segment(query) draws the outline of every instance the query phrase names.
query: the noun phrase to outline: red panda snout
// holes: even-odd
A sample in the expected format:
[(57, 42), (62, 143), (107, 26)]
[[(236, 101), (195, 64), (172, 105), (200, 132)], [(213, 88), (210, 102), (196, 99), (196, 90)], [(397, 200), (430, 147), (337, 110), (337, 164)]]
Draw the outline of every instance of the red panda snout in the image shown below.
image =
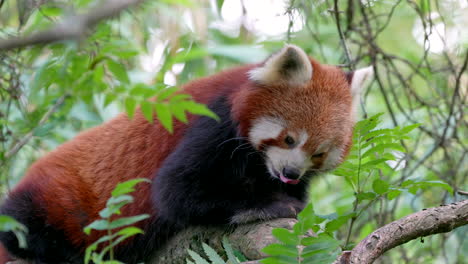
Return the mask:
[[(249, 132), (249, 140), (256, 149), (264, 153), (265, 163), (271, 176), (289, 184), (297, 184), (305, 174), (311, 171), (321, 172), (328, 171), (337, 167), (342, 161), (345, 152), (340, 143), (329, 139), (325, 140), (318, 137), (311, 138), (305, 129), (294, 130), (288, 127), (286, 121), (277, 117), (262, 117), (255, 120)], [(318, 141), (323, 143), (319, 144), (314, 144)], [(326, 136), (334, 136), (330, 134)]]

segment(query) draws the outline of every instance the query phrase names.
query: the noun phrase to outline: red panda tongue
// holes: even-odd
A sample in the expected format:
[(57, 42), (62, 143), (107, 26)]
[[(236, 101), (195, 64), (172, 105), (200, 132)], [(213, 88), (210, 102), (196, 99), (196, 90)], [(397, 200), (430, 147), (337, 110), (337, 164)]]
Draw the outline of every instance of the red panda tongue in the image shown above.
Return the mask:
[(281, 173), (279, 173), (280, 177), (280, 180), (285, 183), (288, 184), (292, 184), (294, 185), (299, 183), (299, 180), (295, 180), (287, 178)]

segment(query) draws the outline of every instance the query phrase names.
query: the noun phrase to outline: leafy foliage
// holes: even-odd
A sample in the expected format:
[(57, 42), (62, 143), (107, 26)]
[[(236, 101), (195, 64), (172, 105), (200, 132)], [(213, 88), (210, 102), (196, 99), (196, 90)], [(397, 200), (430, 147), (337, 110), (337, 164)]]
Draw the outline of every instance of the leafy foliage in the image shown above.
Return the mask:
[[(210, 246), (202, 242), (202, 246), (205, 254), (207, 255), (208, 259), (206, 259), (199, 254), (189, 249), (188, 248), (188, 252), (191, 258), (186, 260), (186, 264), (239, 264), (240, 260), (235, 256), (239, 254), (234, 251), (232, 247), (226, 237), (224, 237), (222, 242), (225, 252), (227, 256), (227, 261), (224, 261), (222, 257)], [(245, 259), (242, 255), (241, 258)]]
[[(345, 177), (347, 183), (352, 187), (355, 194), (357, 205), (365, 200), (374, 201), (379, 198), (385, 196), (392, 200), (404, 191), (408, 191), (414, 194), (420, 189), (436, 186), (442, 187), (453, 194), (453, 189), (446, 183), (439, 181), (430, 181), (409, 179), (398, 184), (392, 183), (388, 179), (398, 172), (398, 169), (405, 161), (403, 157), (405, 150), (401, 142), (406, 139), (411, 139), (408, 135), (411, 131), (419, 126), (419, 124), (412, 125), (400, 128), (400, 127), (381, 129), (377, 129), (382, 114), (378, 114), (358, 122), (355, 127), (353, 138), (353, 147), (346, 161), (337, 169), (332, 173), (335, 175)], [(386, 177), (381, 177), (381, 175), (386, 175)]]
[[(328, 220), (324, 217), (316, 215), (311, 203), (298, 215), (298, 222), (293, 226), (293, 230), (289, 230), (284, 228), (275, 228), (272, 232), (273, 236), (281, 242), (279, 243), (266, 246), (263, 251), (271, 256), (260, 261), (261, 263), (268, 264), (291, 264), (314, 263), (329, 263), (333, 262), (341, 251), (339, 247), (341, 243), (332, 236), (337, 220)], [(323, 223), (327, 220), (327, 223), (324, 227)], [(313, 237), (311, 231), (315, 234)], [(346, 221), (342, 219), (338, 221)]]
[[(113, 217), (121, 214), (120, 209), (124, 206), (133, 202), (133, 197), (128, 193), (135, 191), (135, 185), (144, 182), (150, 182), (146, 179), (133, 179), (118, 184), (112, 192), (111, 196), (108, 200), (105, 208), (100, 211), (101, 219), (96, 220), (84, 228), (84, 232), (89, 235), (92, 230), (101, 231), (107, 231), (107, 235), (103, 235), (86, 249), (85, 256), (85, 263), (108, 264), (122, 263), (114, 259), (113, 248), (128, 238), (139, 234), (143, 234), (143, 230), (132, 225), (149, 217), (150, 216), (145, 214), (141, 215), (117, 218)], [(109, 257), (109, 261), (105, 259)]]

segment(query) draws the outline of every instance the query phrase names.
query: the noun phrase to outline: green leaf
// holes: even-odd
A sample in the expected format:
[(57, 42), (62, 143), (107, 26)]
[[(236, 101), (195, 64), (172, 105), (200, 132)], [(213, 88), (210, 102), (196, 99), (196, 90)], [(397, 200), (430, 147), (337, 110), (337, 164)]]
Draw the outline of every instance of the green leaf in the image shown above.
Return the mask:
[(355, 128), (355, 135), (359, 136), (357, 137), (362, 137), (364, 136), (377, 126), (380, 122), (380, 116), (384, 113), (380, 113), (366, 119), (360, 121), (356, 123)]
[(415, 183), (420, 189), (432, 187), (440, 187), (444, 189), (453, 195), (454, 192), (452, 187), (448, 184), (442, 181), (420, 181), (422, 182), (417, 182)]
[(311, 257), (305, 258), (304, 257), (304, 261), (300, 264), (329, 264), (334, 262), (337, 258), (341, 250), (338, 249), (333, 252), (321, 253), (316, 254)]
[(212, 263), (213, 264), (225, 264), (225, 262), (214, 249), (209, 246), (205, 243), (202, 243), (202, 246), (205, 252), (209, 259)]
[(105, 96), (104, 103), (104, 107), (108, 106), (108, 105), (116, 100), (117, 96), (116, 94), (106, 94)]
[(136, 56), (140, 53), (136, 50), (114, 50), (113, 55), (114, 55), (122, 59), (128, 59)]
[(327, 223), (325, 229), (329, 232), (333, 232), (337, 230), (346, 223), (348, 222), (348, 220), (356, 215), (355, 213), (351, 213), (349, 214), (340, 216), (337, 218)]
[(310, 257), (319, 253), (326, 253), (334, 251), (339, 247), (340, 244), (341, 243), (332, 237), (324, 233), (323, 233), (316, 237), (310, 237), (306, 238), (308, 243), (304, 243), (304, 245), (308, 244), (307, 245), (303, 250), (301, 256), (301, 257), (306, 258)]
[(221, 10), (224, 3), (224, 0), (216, 0), (216, 5), (218, 13), (219, 14), (221, 14)]
[(388, 149), (396, 150), (398, 151), (405, 152), (405, 150), (400, 144), (396, 143), (387, 143), (383, 144), (379, 144), (374, 147), (371, 148), (365, 152), (362, 156), (362, 158), (364, 158), (368, 156), (376, 153), (381, 154), (383, 154), (384, 151)]
[(388, 191), (390, 184), (387, 182), (381, 179), (377, 179), (375, 180), (374, 180), (372, 185), (374, 192), (381, 195)]
[(129, 97), (127, 97), (125, 101), (125, 106), (126, 112), (130, 118), (132, 118), (134, 114), (137, 104), (137, 103), (133, 98)]
[(223, 248), (225, 249), (226, 253), (227, 257), (228, 255), (228, 260), (229, 264), (239, 264), (239, 262), (235, 256), (234, 253), (234, 251), (226, 236), (223, 236), (222, 245), (223, 243)]
[(157, 103), (155, 106), (156, 112), (158, 119), (166, 130), (168, 130), (171, 134), (173, 131), (173, 125), (171, 113), (167, 104), (161, 103)]
[(52, 122), (48, 122), (41, 126), (37, 127), (33, 130), (33, 135), (37, 137), (42, 137), (48, 135), (53, 128), (54, 128), (55, 124)]
[(147, 101), (143, 101), (140, 106), (142, 111), (143, 115), (148, 122), (153, 123), (153, 103)]
[(145, 214), (141, 215), (137, 215), (137, 216), (126, 217), (120, 218), (113, 221), (109, 224), (109, 229), (113, 229), (121, 227), (128, 225), (131, 225), (142, 220), (149, 218), (149, 215)]
[(317, 224), (318, 224), (322, 223), (325, 219), (320, 216), (316, 215), (313, 208), (313, 204), (309, 203), (298, 215), (298, 222), (294, 225), (293, 229), (296, 235), (301, 235), (305, 233), (311, 229), (315, 232), (317, 231)]
[(123, 203), (125, 203), (125, 204), (133, 202), (133, 197), (129, 195), (119, 195), (117, 196), (113, 196), (108, 199), (106, 205), (109, 206), (115, 205)]
[(355, 172), (354, 170), (350, 168), (345, 168), (347, 167), (345, 166), (349, 164), (343, 164), (344, 165), (336, 169), (331, 173), (334, 175), (344, 177), (351, 177)]
[(297, 247), (296, 249), (296, 245), (292, 245), (274, 244), (270, 244), (263, 248), (262, 251), (263, 252), (271, 256), (283, 256), (298, 257), (299, 253)]
[(62, 9), (59, 8), (54, 6), (45, 6), (47, 7), (42, 7), (40, 8), (41, 12), (44, 16), (52, 17), (59, 16), (62, 14)]
[[(157, 98), (158, 102), (161, 102), (167, 99), (179, 90), (178, 89), (177, 87), (166, 87), (162, 89), (161, 89), (157, 95)], [(185, 96), (187, 96), (186, 94)]]
[(142, 97), (145, 99), (153, 97), (155, 94), (156, 90), (149, 87), (146, 84), (138, 83), (130, 90), (129, 95), (135, 97)]
[(197, 264), (210, 264), (210, 263), (200, 256), (200, 255), (193, 251), (189, 249), (187, 250), (189, 254), (192, 258)]
[(379, 129), (373, 130), (365, 135), (363, 137), (362, 135), (361, 141), (365, 142), (363, 141), (369, 142), (369, 140), (373, 139), (379, 136), (391, 135), (394, 131), (394, 129), (391, 129), (387, 128), (385, 129)]
[(402, 191), (397, 189), (393, 190), (390, 190), (387, 194), (387, 198), (390, 200), (392, 200), (401, 194)]
[(101, 82), (103, 81), (104, 73), (104, 66), (102, 64), (98, 64), (100, 65), (97, 65), (93, 72), (93, 80), (96, 82)]
[(267, 264), (299, 264), (297, 258), (286, 256), (272, 256), (274, 257), (270, 257), (260, 260), (260, 263)]
[(109, 198), (106, 204), (106, 208), (100, 211), (99, 215), (103, 218), (108, 218), (112, 215), (116, 214), (120, 214), (120, 208), (129, 203), (133, 202), (133, 197), (129, 195), (120, 195), (122, 196), (118, 196)]
[(93, 221), (91, 224), (87, 225), (84, 229), (84, 231), (88, 236), (91, 232), (91, 230), (107, 230), (109, 226), (109, 221), (101, 219)]
[(408, 190), (411, 194), (416, 195), (418, 190), (420, 189), (420, 186), (414, 185), (415, 186), (411, 186)]
[(412, 185), (416, 182), (414, 180), (410, 179), (408, 179), (401, 183), (401, 187), (407, 187)]
[(115, 234), (118, 235), (123, 235), (127, 237), (132, 236), (139, 234), (143, 234), (144, 233), (142, 229), (135, 227), (131, 226), (120, 230)]
[(364, 163), (364, 164), (361, 165), (361, 169), (372, 169), (380, 167), (378, 165), (386, 164), (384, 163), (387, 161), (391, 159), (385, 158), (381, 158), (379, 159), (374, 159)]
[[(372, 138), (368, 140), (363, 144), (361, 145), (361, 149), (364, 149), (373, 144), (390, 143), (396, 138), (394, 135), (384, 135), (380, 136), (377, 136)], [(375, 132), (373, 131), (368, 134)]]
[(135, 185), (139, 183), (144, 182), (150, 183), (151, 181), (145, 178), (136, 178), (138, 179), (134, 179), (123, 182), (118, 184), (112, 192), (111, 194), (113, 198), (114, 197), (129, 193), (135, 191)]
[(289, 230), (284, 228), (276, 228), (272, 230), (272, 232), (273, 236), (283, 243), (293, 245), (297, 245), (299, 242), (299, 238), (293, 233)]
[(207, 116), (212, 118), (218, 121), (220, 120), (219, 117), (206, 106), (202, 104), (197, 103), (193, 101), (187, 101), (183, 103), (184, 106), (187, 111), (193, 114)]
[(240, 262), (245, 262), (249, 260), (240, 252), (241, 251), (236, 250), (234, 250), (234, 253), (236, 257)]
[(184, 123), (188, 123), (188, 119), (184, 109), (183, 106), (178, 105), (180, 104), (171, 103), (169, 106), (171, 113), (173, 114), (175, 118)]
[(110, 71), (113, 73), (114, 77), (122, 83), (127, 84), (131, 83), (130, 82), (127, 72), (124, 66), (121, 64), (113, 60), (109, 59), (108, 61), (107, 59), (107, 65)]
[(416, 128), (417, 128), (422, 125), (419, 123), (415, 124), (407, 126), (406, 126), (400, 129), (400, 134), (407, 134)]
[(108, 218), (114, 214), (115, 214), (120, 211), (118, 210), (120, 209), (115, 209), (113, 210), (110, 208), (105, 208), (99, 212), (100, 217), (103, 218)]
[(440, 187), (453, 194), (453, 188), (448, 184), (442, 181), (417, 181), (409, 179), (409, 180), (404, 181), (401, 185), (401, 187), (406, 188), (407, 188), (410, 193), (415, 194), (416, 194), (419, 189), (425, 189), (431, 187)]

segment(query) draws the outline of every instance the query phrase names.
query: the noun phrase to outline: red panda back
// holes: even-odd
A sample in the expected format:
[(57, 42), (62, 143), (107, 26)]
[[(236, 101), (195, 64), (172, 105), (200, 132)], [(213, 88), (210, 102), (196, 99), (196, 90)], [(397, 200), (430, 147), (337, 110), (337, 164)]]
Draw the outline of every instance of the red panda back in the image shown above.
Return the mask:
[[(138, 109), (131, 121), (126, 114), (121, 114), (117, 117), (104, 124), (81, 133), (72, 140), (62, 145), (34, 163), (20, 182), (13, 192), (20, 192), (33, 186), (41, 195), (35, 198), (36, 202), (46, 209), (47, 221), (53, 225), (62, 228), (69, 237), (71, 243), (76, 246), (82, 247), (91, 243), (101, 234), (93, 232), (94, 236), (87, 236), (82, 229), (88, 224), (99, 217), (98, 212), (104, 208), (111, 192), (118, 183), (136, 178), (145, 178), (152, 179), (166, 157), (175, 147), (188, 126), (180, 122), (175, 122), (173, 135), (166, 131), (157, 120), (153, 124), (149, 123)], [(183, 87), (183, 93), (191, 94), (195, 101), (206, 104), (211, 100), (228, 89), (240, 88), (239, 83), (244, 82), (247, 69), (252, 66), (246, 66), (233, 69), (208, 78), (203, 78), (190, 83)], [(133, 194), (135, 202), (123, 208), (122, 215), (154, 214), (150, 198), (150, 184), (141, 184)], [(192, 123), (196, 116), (190, 114), (189, 119)]]

